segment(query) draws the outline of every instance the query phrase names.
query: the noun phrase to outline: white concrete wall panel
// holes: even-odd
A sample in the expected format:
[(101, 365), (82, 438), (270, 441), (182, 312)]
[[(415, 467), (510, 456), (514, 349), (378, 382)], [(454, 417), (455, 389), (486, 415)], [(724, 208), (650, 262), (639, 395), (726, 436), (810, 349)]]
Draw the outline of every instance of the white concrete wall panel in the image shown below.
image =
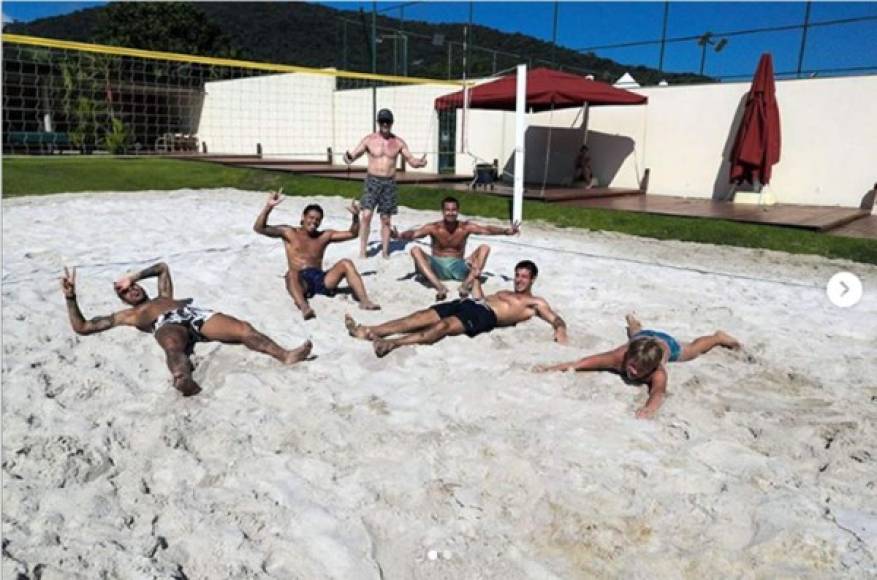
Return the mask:
[[(635, 91), (650, 98), (646, 106), (592, 107), (587, 117), (593, 169), (601, 185), (636, 188), (646, 168), (650, 168), (650, 194), (724, 199), (730, 190), (727, 160), (740, 120), (749, 82), (641, 88)], [(781, 161), (774, 167), (771, 189), (779, 202), (819, 205), (858, 206), (864, 193), (877, 181), (877, 75), (841, 78), (776, 81), (782, 129)], [(256, 143), (261, 143), (266, 156), (325, 159), (326, 147), (332, 147), (339, 163), (341, 154), (372, 130), (372, 89), (334, 91), (334, 77), (302, 74), (282, 74), (208, 84), (197, 136), (208, 143), (210, 153), (255, 153)], [(390, 107), (396, 118), (395, 131), (406, 140), (414, 155), (428, 154), (428, 172), (437, 171), (438, 121), (433, 106), (434, 98), (452, 91), (454, 87), (438, 85), (387, 86), (377, 89), (377, 108)], [(514, 113), (470, 109), (466, 119), (467, 152), (456, 154), (456, 173), (471, 173), (476, 163), (498, 159), (501, 167), (509, 166), (514, 152)], [(572, 129), (581, 126), (581, 108), (528, 114), (527, 175), (543, 175), (549, 127)], [(552, 181), (563, 182), (562, 170), (573, 153), (563, 150), (548, 169)], [(562, 138), (552, 139), (552, 146), (574, 147), (574, 132), (564, 131)], [(463, 117), (457, 113), (456, 151), (462, 151)]]

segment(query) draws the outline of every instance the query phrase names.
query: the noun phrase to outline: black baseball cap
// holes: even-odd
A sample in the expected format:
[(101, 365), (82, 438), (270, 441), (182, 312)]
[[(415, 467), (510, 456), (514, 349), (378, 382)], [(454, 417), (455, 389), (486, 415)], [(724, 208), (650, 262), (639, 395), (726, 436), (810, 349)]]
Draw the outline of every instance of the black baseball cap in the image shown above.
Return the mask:
[(387, 122), (391, 124), (394, 122), (393, 113), (388, 109), (381, 109), (377, 114), (377, 123)]

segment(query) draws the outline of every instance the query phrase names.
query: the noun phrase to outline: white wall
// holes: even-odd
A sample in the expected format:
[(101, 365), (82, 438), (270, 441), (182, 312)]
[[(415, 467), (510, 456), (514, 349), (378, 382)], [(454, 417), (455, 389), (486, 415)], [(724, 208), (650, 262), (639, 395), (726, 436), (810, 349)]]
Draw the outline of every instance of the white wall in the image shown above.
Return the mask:
[[(471, 109), (467, 114), (466, 122), (468, 126), (466, 132), (468, 139), (466, 153), (459, 153), (463, 148), (462, 140), (463, 136), (463, 117), (461, 109), (457, 111), (456, 144), (455, 149), (458, 153), (455, 157), (455, 172), (459, 174), (471, 174), (478, 163), (492, 163), (496, 159), (501, 170), (508, 165), (510, 167), (513, 162), (515, 131), (514, 113), (499, 111)], [(506, 179), (511, 180), (513, 174), (507, 174)]]
[[(651, 87), (634, 91), (649, 97), (647, 106), (591, 107), (588, 125), (594, 172), (603, 185), (637, 187), (645, 168), (650, 168), (649, 193), (723, 199), (729, 193), (727, 156), (732, 147), (749, 82), (745, 83)], [(863, 196), (877, 182), (877, 76), (790, 80), (776, 82), (782, 129), (781, 160), (774, 168), (770, 187), (780, 203), (858, 207)], [(507, 129), (514, 114), (471, 110), (469, 117), (470, 152), (476, 157), (508, 159), (513, 150), (513, 134)], [(577, 108), (528, 115), (528, 125), (574, 127)], [(457, 156), (458, 171), (465, 173), (468, 156)], [(539, 160), (544, 154), (544, 150), (527, 150), (527, 156)]]
[[(877, 178), (877, 76), (780, 81), (776, 83), (782, 133), (781, 159), (772, 171), (771, 188), (779, 202), (856, 207)], [(650, 189), (656, 192), (708, 198), (725, 196), (729, 189), (727, 160), (739, 125), (744, 99), (749, 87), (748, 83), (687, 87), (658, 87), (638, 91), (649, 96), (647, 119), (648, 134), (644, 142), (645, 163), (652, 168)]]
[[(454, 86), (430, 85), (407, 85), (377, 88), (376, 111), (386, 107), (393, 112), (394, 118), (393, 132), (404, 140), (415, 158), (427, 153), (427, 167), (415, 170), (408, 165), (406, 171), (436, 173), (438, 162), (438, 125), (437, 114), (433, 108), (435, 98), (453, 91)], [(337, 91), (334, 93), (335, 129), (333, 137), (333, 150), (339, 155), (335, 161), (340, 163), (340, 155), (346, 151), (354, 149), (365, 136), (373, 131), (372, 88)], [(368, 159), (364, 156), (353, 165), (365, 167)]]
[[(720, 199), (729, 193), (727, 158), (750, 83), (745, 83), (652, 87), (635, 90), (649, 97), (647, 106), (597, 107), (589, 109), (588, 134), (594, 172), (601, 185), (637, 188), (646, 167), (650, 169), (649, 193)], [(779, 202), (856, 207), (877, 178), (877, 76), (777, 81), (777, 92), (782, 128), (782, 158), (774, 168), (771, 187)], [(198, 138), (208, 143), (210, 153), (255, 153), (256, 143), (262, 143), (265, 156), (324, 159), (327, 146), (333, 148), (338, 163), (343, 152), (354, 147), (372, 128), (372, 89), (334, 91), (334, 76), (284, 74), (209, 83), (198, 129)], [(436, 172), (438, 121), (432, 104), (436, 97), (454, 91), (452, 86), (435, 84), (378, 88), (377, 108), (390, 107), (397, 119), (393, 130), (405, 139), (415, 156), (428, 152), (428, 172)], [(514, 114), (508, 112), (469, 110), (466, 121), (467, 153), (456, 155), (456, 173), (471, 173), (476, 163), (498, 160), (502, 169), (514, 153)], [(528, 176), (543, 176), (547, 131), (537, 128), (527, 134)], [(581, 126), (581, 108), (527, 115), (529, 125), (572, 128)], [(552, 148), (564, 141), (564, 152), (555, 155), (548, 172), (553, 182), (561, 182), (576, 140), (574, 131), (552, 140)], [(457, 114), (457, 151), (461, 150), (463, 118)]]
[[(264, 157), (325, 160), (327, 148), (332, 147), (336, 163), (341, 163), (341, 156), (346, 150), (355, 148), (362, 138), (373, 130), (372, 88), (336, 90), (334, 76), (293, 73), (207, 83), (205, 99), (197, 131), (199, 140), (207, 143), (210, 154), (256, 154), (256, 143), (261, 143)], [(438, 85), (408, 85), (377, 88), (377, 109), (388, 108), (395, 114), (394, 132), (404, 139), (415, 156), (427, 155), (428, 167), (416, 171), (435, 172), (437, 165), (438, 120), (433, 105), (435, 98), (454, 90), (454, 86)], [(355, 164), (365, 166), (367, 160), (364, 156)]]
[[(581, 107), (528, 114), (525, 141), (526, 158), (525, 179), (526, 183), (541, 183), (544, 179), (548, 185), (569, 185), (573, 176), (575, 158), (584, 139), (582, 129), (583, 111)], [(593, 116), (596, 107), (589, 110), (589, 133), (587, 139), (591, 149), (592, 169), (600, 184), (618, 187), (637, 188), (642, 175), (641, 160), (637, 158), (634, 141), (624, 133), (641, 134), (645, 118), (641, 112), (633, 117), (624, 107), (600, 107), (600, 112), (605, 117), (606, 110), (621, 111), (611, 122), (612, 134), (604, 133), (594, 127)], [(474, 165), (498, 159), (500, 167), (505, 169), (507, 182), (511, 180), (513, 173), (514, 129), (514, 113), (472, 109), (468, 114), (470, 126), (468, 151), (456, 155), (457, 173), (469, 173), (474, 169)], [(458, 117), (458, 136), (457, 151), (461, 149), (462, 122)], [(621, 155), (619, 151), (629, 151), (627, 155)]]
[(292, 73), (206, 83), (204, 103), (197, 131), (199, 140), (207, 143), (209, 153), (256, 154), (257, 143), (262, 143), (264, 157), (287, 157), (294, 156), (298, 159), (326, 159), (326, 147), (331, 146), (333, 130), (333, 104), (332, 97), (335, 81), (333, 76), (300, 74)]

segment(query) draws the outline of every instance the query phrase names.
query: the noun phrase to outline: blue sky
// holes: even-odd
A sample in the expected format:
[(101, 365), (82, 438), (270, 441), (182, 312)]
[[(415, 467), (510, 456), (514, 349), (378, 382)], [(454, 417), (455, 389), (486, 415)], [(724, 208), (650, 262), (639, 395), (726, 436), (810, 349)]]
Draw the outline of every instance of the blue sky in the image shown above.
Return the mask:
[[(560, 45), (576, 49), (633, 41), (660, 38), (664, 6), (664, 2), (559, 2), (557, 40)], [(695, 35), (708, 31), (719, 32), (797, 24), (803, 21), (805, 2), (671, 2), (667, 37)], [(877, 67), (877, 20), (840, 26), (810, 28), (804, 64), (805, 70), (854, 67)], [(751, 74), (761, 53), (767, 51), (773, 53), (776, 72), (791, 71), (796, 68), (801, 38), (800, 30), (731, 37), (722, 53), (708, 52), (705, 70), (707, 74), (726, 76)], [(552, 36), (554, 2), (473, 2), (472, 7), (474, 23), (509, 32), (518, 32), (547, 40)], [(402, 7), (405, 20), (419, 20), (431, 22), (465, 22), (469, 19), (470, 2), (420, 2)], [(103, 4), (99, 2), (13, 2), (3, 2), (4, 17), (27, 21)], [(877, 2), (813, 2), (810, 22), (859, 17), (877, 17)], [(665, 69), (671, 71), (698, 71), (702, 51), (693, 41), (668, 45), (665, 54)], [(659, 46), (594, 50), (597, 54), (624, 63), (657, 67)], [(372, 11), (372, 2), (320, 2), (335, 8)], [(385, 16), (400, 17), (400, 2), (378, 2), (378, 10)]]

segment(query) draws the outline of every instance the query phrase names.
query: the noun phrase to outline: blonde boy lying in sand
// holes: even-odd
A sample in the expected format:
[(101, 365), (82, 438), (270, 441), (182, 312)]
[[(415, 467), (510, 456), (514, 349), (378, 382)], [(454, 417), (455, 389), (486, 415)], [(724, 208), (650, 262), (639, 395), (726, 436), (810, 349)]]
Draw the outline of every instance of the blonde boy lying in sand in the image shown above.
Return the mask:
[(648, 384), (649, 396), (645, 404), (636, 413), (636, 418), (652, 418), (663, 403), (667, 385), (667, 371), (666, 366), (668, 362), (684, 362), (692, 360), (718, 346), (735, 349), (741, 345), (736, 339), (723, 331), (716, 331), (713, 335), (700, 337), (689, 343), (683, 344), (664, 332), (643, 329), (641, 323), (632, 315), (626, 315), (628, 342), (611, 351), (589, 356), (576, 361), (549, 366), (541, 365), (534, 368), (538, 372), (575, 370), (580, 371), (603, 370), (616, 372), (631, 382)]
[[(286, 364), (294, 364), (307, 358), (313, 346), (308, 340), (296, 349), (286, 350), (245, 322), (223, 314), (194, 306), (191, 299), (174, 299), (172, 282), (168, 265), (159, 262), (139, 272), (127, 275), (114, 283), (117, 297), (132, 307), (107, 315), (85, 320), (79, 308), (75, 291), (76, 271), (65, 268), (61, 283), (72, 328), (77, 334), (86, 335), (101, 332), (117, 326), (132, 326), (143, 332), (152, 333), (165, 353), (167, 365), (172, 374), (174, 387), (185, 396), (196, 395), (201, 389), (192, 378), (193, 367), (189, 359), (195, 343), (217, 341), (229, 344), (243, 344), (249, 349), (267, 354)], [(151, 277), (158, 277), (158, 297), (151, 299), (137, 281)]]

